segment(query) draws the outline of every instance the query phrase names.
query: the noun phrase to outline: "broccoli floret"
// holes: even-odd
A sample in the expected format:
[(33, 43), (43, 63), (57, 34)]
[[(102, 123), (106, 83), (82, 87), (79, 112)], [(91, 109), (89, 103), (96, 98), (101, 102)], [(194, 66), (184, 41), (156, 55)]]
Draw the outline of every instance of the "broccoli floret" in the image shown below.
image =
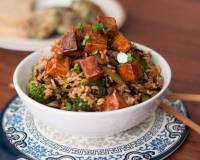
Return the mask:
[(32, 81), (30, 81), (27, 86), (27, 92), (30, 97), (35, 100), (42, 103), (45, 103), (44, 97), (45, 95), (44, 90), (45, 90), (44, 86), (40, 83)]

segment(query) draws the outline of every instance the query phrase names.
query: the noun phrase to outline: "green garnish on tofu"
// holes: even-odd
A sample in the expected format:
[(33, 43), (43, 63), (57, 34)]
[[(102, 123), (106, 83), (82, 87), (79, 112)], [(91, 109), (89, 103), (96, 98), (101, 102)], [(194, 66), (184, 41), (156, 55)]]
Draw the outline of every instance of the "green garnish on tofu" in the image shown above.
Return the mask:
[(85, 35), (83, 38), (81, 45), (84, 46), (85, 46), (88, 41), (90, 40), (90, 36), (89, 35)]
[(109, 32), (110, 30), (111, 32), (111, 29), (106, 27), (101, 23), (95, 23), (93, 24), (92, 25), (92, 29), (96, 30), (100, 30), (104, 32), (105, 34)]
[(136, 58), (132, 55), (134, 54), (128, 53), (127, 52), (127, 57), (128, 63), (132, 63)]
[(74, 63), (73, 69), (72, 67), (71, 71), (78, 73), (82, 72), (81, 71), (80, 65), (76, 63), (75, 65)]
[(84, 32), (84, 27), (82, 23), (78, 23), (76, 26), (76, 29), (78, 29), (82, 32)]

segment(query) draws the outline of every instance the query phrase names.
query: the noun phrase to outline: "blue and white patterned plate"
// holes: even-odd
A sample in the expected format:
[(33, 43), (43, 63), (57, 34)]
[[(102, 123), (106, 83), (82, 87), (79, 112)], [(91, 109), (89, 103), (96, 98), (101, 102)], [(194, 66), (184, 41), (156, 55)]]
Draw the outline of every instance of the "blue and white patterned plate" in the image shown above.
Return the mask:
[[(157, 112), (141, 124), (125, 132), (112, 136), (104, 138), (69, 137), (64, 134), (53, 132), (47, 127), (45, 127), (41, 124), (35, 122), (31, 114), (24, 106), (19, 98), (15, 97), (7, 105), (2, 114), (2, 126), (1, 131), (4, 145), (15, 154), (15, 159), (30, 159), (53, 160), (140, 160), (147, 159), (158, 160), (166, 158), (178, 148), (186, 138), (188, 131), (187, 127), (173, 117), (157, 108)], [(187, 116), (187, 112), (185, 107), (181, 101), (174, 101), (162, 100), (166, 103), (171, 105), (178, 111)]]

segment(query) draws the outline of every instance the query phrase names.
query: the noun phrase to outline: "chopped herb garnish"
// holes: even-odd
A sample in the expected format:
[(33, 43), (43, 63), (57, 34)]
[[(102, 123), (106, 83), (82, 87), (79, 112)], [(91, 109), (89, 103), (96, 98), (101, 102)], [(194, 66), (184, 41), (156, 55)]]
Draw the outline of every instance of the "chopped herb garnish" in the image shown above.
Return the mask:
[(148, 68), (148, 64), (145, 59), (142, 58), (140, 61), (141, 64), (144, 70), (147, 70)]
[(104, 33), (106, 34), (112, 30), (109, 28), (104, 27), (103, 30)]
[(135, 59), (135, 58), (131, 53), (127, 53), (127, 55), (128, 63), (132, 63)]
[(85, 35), (83, 38), (81, 45), (84, 46), (85, 46), (88, 41), (90, 40), (90, 36), (89, 35)]
[(104, 25), (101, 23), (96, 23), (92, 24), (92, 29), (97, 30), (103, 30), (104, 29)]
[(97, 30), (102, 30), (106, 35), (110, 30), (111, 32), (111, 29), (106, 27), (101, 23), (95, 23), (93, 24), (92, 25), (92, 29)]
[(68, 111), (72, 111), (72, 105), (71, 104), (67, 102), (66, 105), (66, 110)]
[(75, 98), (74, 101), (74, 107), (75, 111), (81, 110), (84, 111), (89, 111), (89, 106), (86, 100), (85, 102), (83, 99), (79, 98)]
[(84, 32), (84, 27), (82, 23), (78, 23), (76, 26), (76, 28), (80, 30), (82, 32)]
[(74, 64), (73, 68), (70, 70), (77, 73), (80, 73), (81, 69), (80, 70), (80, 65), (76, 63), (77, 64)]

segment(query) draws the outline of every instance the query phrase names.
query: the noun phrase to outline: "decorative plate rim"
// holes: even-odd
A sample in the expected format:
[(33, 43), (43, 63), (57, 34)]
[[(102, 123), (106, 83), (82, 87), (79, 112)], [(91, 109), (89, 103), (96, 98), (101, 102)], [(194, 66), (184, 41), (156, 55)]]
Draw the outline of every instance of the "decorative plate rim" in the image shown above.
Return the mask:
[[(6, 148), (13, 152), (16, 156), (16, 157), (28, 159), (34, 159), (23, 153), (19, 150), (12, 144), (8, 140), (5, 132), (3, 128), (2, 122), (4, 113), (5, 113), (9, 106), (18, 96), (19, 95), (15, 95), (5, 104), (3, 109), (0, 113), (0, 119), (1, 123), (0, 128), (0, 134), (2, 137), (2, 142), (5, 143)], [(171, 155), (181, 146), (188, 136), (189, 132), (188, 133), (189, 129), (186, 125), (185, 128), (182, 134), (181, 133), (181, 138), (171, 147), (163, 153), (151, 159), (154, 160), (161, 160), (166, 158)], [(182, 105), (183, 104), (185, 112), (185, 115), (188, 117), (190, 117), (189, 113), (187, 109), (187, 106), (181, 101)]]

